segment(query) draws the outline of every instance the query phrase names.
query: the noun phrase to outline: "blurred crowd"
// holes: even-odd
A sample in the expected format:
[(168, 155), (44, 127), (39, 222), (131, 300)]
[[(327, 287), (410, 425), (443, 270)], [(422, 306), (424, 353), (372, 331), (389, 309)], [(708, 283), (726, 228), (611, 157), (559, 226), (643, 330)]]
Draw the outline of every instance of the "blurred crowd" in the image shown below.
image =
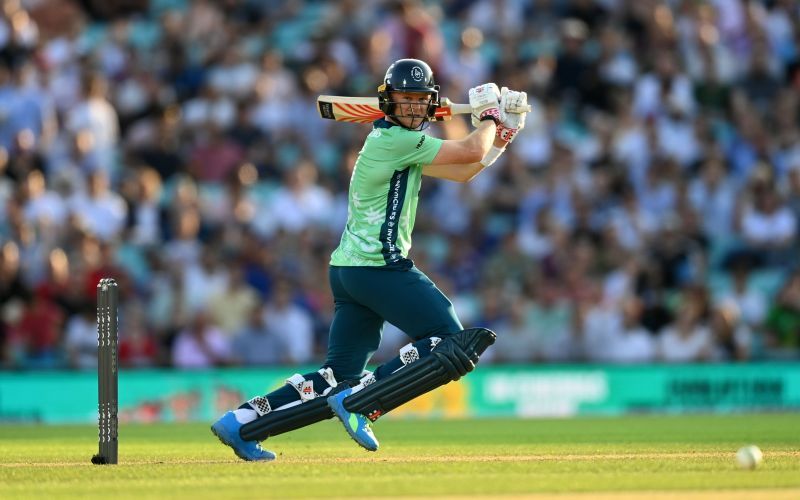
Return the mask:
[[(319, 362), (333, 310), (326, 265), (344, 227), (349, 174), (370, 126), (320, 120), (314, 103), (318, 94), (372, 96), (390, 62), (403, 56), (424, 59), (433, 67), (444, 97), (465, 103), (467, 88), (488, 81), (527, 91), (533, 108), (524, 130), (497, 163), (468, 185), (430, 179), (423, 183), (411, 258), (450, 296), (464, 325), (496, 329), (500, 339), (485, 355), (493, 362), (705, 362), (800, 358), (800, 4), (792, 0), (565, 0), (340, 1), (284, 0), (2, 0), (0, 19), (0, 367), (6, 369), (92, 368), (96, 362), (95, 299), (98, 279), (113, 276), (120, 284), (120, 362), (127, 367), (173, 366), (187, 368)], [(393, 356), (406, 339), (389, 324), (376, 361)], [(460, 138), (472, 128), (459, 118), (428, 130), (441, 138)]]

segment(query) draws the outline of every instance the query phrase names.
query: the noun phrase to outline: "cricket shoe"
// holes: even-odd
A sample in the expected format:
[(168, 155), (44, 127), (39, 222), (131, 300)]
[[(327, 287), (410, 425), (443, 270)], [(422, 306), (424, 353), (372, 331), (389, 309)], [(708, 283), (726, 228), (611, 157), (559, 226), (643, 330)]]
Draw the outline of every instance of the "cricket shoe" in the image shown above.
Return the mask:
[(366, 416), (356, 413), (350, 412), (344, 408), (343, 402), (345, 398), (352, 394), (353, 389), (349, 388), (327, 398), (328, 405), (343, 424), (346, 430), (353, 440), (361, 446), (369, 451), (377, 451), (379, 444), (370, 426), (370, 421)]
[(277, 458), (275, 454), (267, 450), (263, 449), (257, 441), (245, 441), (240, 436), (240, 429), (243, 424), (239, 423), (232, 411), (228, 411), (218, 420), (211, 427), (212, 433), (224, 444), (232, 448), (235, 454), (240, 458), (247, 461), (271, 461)]

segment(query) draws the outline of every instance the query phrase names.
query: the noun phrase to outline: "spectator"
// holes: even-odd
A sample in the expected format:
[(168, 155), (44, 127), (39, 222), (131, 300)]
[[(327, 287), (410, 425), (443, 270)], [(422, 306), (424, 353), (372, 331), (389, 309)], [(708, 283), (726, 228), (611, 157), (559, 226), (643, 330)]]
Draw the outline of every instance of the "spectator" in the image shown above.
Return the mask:
[(62, 367), (64, 362), (61, 346), (62, 338), (61, 330), (64, 324), (64, 316), (57, 306), (44, 298), (34, 294), (25, 305), (18, 327), (18, 333), (21, 337), (25, 350), (23, 367), (31, 369), (52, 369)]
[(496, 363), (530, 363), (540, 358), (539, 346), (529, 318), (529, 303), (524, 297), (517, 297), (511, 301), (507, 321), (494, 325), (497, 329), (496, 331), (502, 332), (495, 343), (484, 355), (491, 353), (491, 360)]
[(722, 314), (738, 316), (736, 323), (740, 323), (756, 331), (760, 331), (768, 309), (768, 300), (763, 291), (753, 286), (751, 275), (751, 266), (750, 259), (740, 258), (732, 264), (731, 276), (732, 280), (732, 287), (728, 292), (718, 297), (717, 304), (725, 309)]
[(689, 186), (688, 197), (692, 207), (698, 214), (702, 214), (703, 226), (705, 233), (712, 237), (722, 239), (732, 237), (737, 193), (734, 183), (726, 174), (724, 161), (718, 158), (712, 158), (703, 163), (700, 176), (690, 181)]
[(84, 132), (88, 134), (92, 153), (96, 156), (98, 165), (108, 176), (112, 172), (115, 160), (115, 149), (119, 140), (119, 121), (116, 111), (106, 97), (107, 89), (107, 80), (99, 74), (89, 74), (84, 76), (82, 84), (82, 100), (66, 113), (66, 130), (75, 135)]
[(30, 295), (30, 291), (23, 281), (19, 251), (19, 247), (14, 241), (4, 243), (0, 249), (0, 306), (4, 305), (14, 300), (25, 299)]
[(159, 345), (152, 331), (147, 329), (145, 311), (141, 304), (135, 303), (124, 307), (119, 330), (119, 362), (121, 366), (128, 368), (144, 368), (157, 366), (160, 360)]
[(797, 235), (797, 221), (793, 213), (782, 201), (774, 186), (770, 183), (759, 182), (754, 186), (752, 203), (746, 205), (742, 213), (740, 222), (742, 239), (744, 239), (748, 253), (758, 258), (760, 264), (770, 266), (778, 265), (785, 260)]
[(270, 329), (265, 320), (269, 313), (261, 306), (251, 309), (247, 314), (246, 321), (240, 330), (236, 332), (232, 342), (232, 353), (237, 362), (247, 366), (259, 366), (285, 363), (290, 359), (287, 347), (280, 335)]
[(223, 332), (211, 323), (207, 314), (202, 311), (198, 311), (194, 314), (186, 328), (179, 332), (175, 341), (172, 352), (172, 362), (176, 367), (195, 369), (229, 365), (232, 360), (232, 356), (230, 342)]
[(159, 174), (155, 169), (148, 167), (142, 167), (135, 172), (132, 182), (134, 191), (132, 197), (128, 200), (128, 207), (127, 211), (128, 217), (127, 223), (130, 232), (129, 239), (132, 244), (145, 247), (155, 245), (161, 242), (162, 232), (162, 214), (160, 206), (160, 199), (162, 195), (162, 180)]
[[(179, 268), (169, 268), (156, 256), (151, 256), (153, 268), (153, 275), (151, 279), (150, 296), (145, 308), (148, 319), (162, 350), (170, 352), (176, 336), (189, 322), (189, 313), (185, 307), (183, 271)], [(171, 362), (167, 358), (166, 362)]]
[(219, 182), (230, 176), (244, 159), (244, 150), (234, 141), (223, 134), (223, 129), (228, 127), (233, 121), (233, 108), (230, 109), (231, 116), (211, 118), (221, 123), (215, 123), (204, 128), (204, 132), (195, 143), (189, 156), (189, 170), (198, 181), (205, 182)]
[[(205, 247), (198, 263), (186, 267), (183, 276), (183, 297), (185, 301), (184, 306), (189, 313), (200, 310), (208, 311), (211, 306), (211, 298), (223, 294), (229, 286), (230, 277), (227, 269), (217, 257), (216, 252), (212, 247)], [(221, 325), (215, 323), (217, 327)]]
[(621, 314), (615, 314), (615, 309), (607, 310), (602, 314), (595, 313), (588, 316), (584, 324), (584, 341), (586, 345), (586, 354), (589, 361), (621, 364), (653, 362), (656, 358), (656, 342), (652, 334), (645, 329), (641, 322), (643, 307), (642, 301), (633, 295), (621, 299)]
[(67, 207), (59, 193), (47, 189), (45, 174), (38, 170), (33, 170), (28, 173), (26, 180), (26, 201), (23, 208), (26, 220), (30, 223), (44, 231), (59, 231), (65, 223), (68, 215)]
[[(481, 295), (480, 300), (480, 308), (478, 316), (473, 321), (476, 326), (487, 328), (493, 331), (504, 331), (507, 326), (511, 321), (509, 316), (510, 312), (510, 308), (507, 304), (509, 297), (505, 296), (500, 288), (487, 286)], [(493, 348), (483, 355), (490, 360), (494, 360), (496, 352)]]
[(767, 314), (766, 323), (767, 336), (766, 341), (766, 346), (771, 355), (781, 358), (795, 359), (800, 352), (800, 271), (794, 271), (785, 281), (778, 293), (775, 301)]
[(683, 292), (681, 303), (674, 322), (662, 329), (658, 334), (657, 347), (659, 360), (675, 363), (700, 362), (710, 360), (714, 353), (713, 339), (707, 323), (707, 305), (695, 290), (688, 289)]
[(258, 213), (263, 215), (254, 220), (256, 232), (267, 237), (272, 236), (276, 230), (281, 230), (296, 233), (308, 227), (319, 227), (324, 225), (333, 208), (331, 195), (325, 188), (317, 184), (318, 174), (317, 168), (311, 161), (304, 159), (294, 168), (287, 171), (284, 176), (284, 185), (279, 188), (272, 199), (268, 201), (268, 205), (259, 209)]
[(529, 315), (529, 324), (532, 333), (535, 337), (538, 350), (544, 362), (562, 362), (574, 359), (579, 348), (573, 338), (574, 332), (573, 305), (563, 298), (562, 291), (557, 283), (550, 281), (545, 281), (538, 287)]
[(110, 189), (108, 175), (102, 171), (98, 170), (89, 174), (88, 183), (88, 190), (87, 194), (75, 193), (69, 204), (71, 214), (78, 219), (83, 227), (92, 234), (104, 241), (109, 241), (119, 237), (123, 229), (127, 215), (127, 207), (122, 197)]
[(271, 300), (267, 303), (264, 313), (264, 322), (268, 329), (273, 332), (287, 348), (289, 363), (294, 364), (308, 363), (312, 360), (314, 353), (314, 340), (312, 319), (309, 313), (297, 305), (293, 303), (293, 286), (287, 281), (282, 281), (276, 284)]
[(97, 368), (97, 335), (95, 309), (90, 303), (86, 303), (79, 313), (69, 318), (66, 323), (65, 328), (64, 348), (67, 359), (67, 365), (71, 368), (86, 370)]
[(736, 361), (740, 362), (750, 360), (754, 344), (752, 331), (740, 318), (734, 304), (718, 307), (713, 310), (710, 325), (711, 332), (715, 346), (713, 360), (728, 361)]
[(231, 336), (243, 330), (252, 313), (259, 305), (259, 298), (256, 290), (246, 283), (242, 269), (236, 265), (235, 261), (232, 260), (226, 263), (227, 269), (227, 284), (225, 290), (216, 290), (208, 298), (208, 310), (213, 322), (218, 325), (225, 334)]
[(557, 98), (562, 99), (569, 105), (585, 105), (591, 102), (590, 92), (600, 92), (597, 70), (594, 64), (583, 52), (583, 47), (589, 33), (586, 23), (580, 19), (565, 19), (562, 24), (561, 50), (555, 61), (555, 67), (550, 85), (550, 93)]

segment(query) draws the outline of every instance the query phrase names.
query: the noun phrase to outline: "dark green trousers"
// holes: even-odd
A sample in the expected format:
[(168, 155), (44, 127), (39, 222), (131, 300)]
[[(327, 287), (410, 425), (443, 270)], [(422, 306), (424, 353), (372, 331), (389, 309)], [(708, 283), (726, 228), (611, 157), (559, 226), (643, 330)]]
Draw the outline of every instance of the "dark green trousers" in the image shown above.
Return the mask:
[(464, 329), (456, 315), (451, 302), (424, 273), (412, 265), (408, 267), (329, 267), (329, 278), (335, 304), (335, 314), (330, 328), (328, 352), (325, 365), (332, 369), (337, 380), (346, 380), (360, 377), (370, 358), (378, 348), (382, 335), (384, 321), (388, 321), (403, 331), (414, 340), (435, 336), (443, 338)]

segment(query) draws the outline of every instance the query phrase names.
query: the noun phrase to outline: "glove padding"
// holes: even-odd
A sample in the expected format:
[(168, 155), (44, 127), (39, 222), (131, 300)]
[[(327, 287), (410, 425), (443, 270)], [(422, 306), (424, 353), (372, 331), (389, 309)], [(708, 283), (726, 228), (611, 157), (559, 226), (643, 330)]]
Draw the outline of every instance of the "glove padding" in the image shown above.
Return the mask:
[(501, 122), (500, 101), (500, 92), (496, 84), (492, 83), (487, 83), (471, 88), (468, 93), (469, 97), (469, 103), (472, 109), (471, 119), (473, 126), (477, 127), (481, 121), (487, 117), (491, 117), (497, 125)]
[(502, 87), (500, 94), (500, 103), (501, 113), (523, 113), (528, 112), (527, 92), (522, 91), (514, 91), (506, 87)]
[(511, 90), (503, 86), (500, 96), (500, 111), (501, 119), (497, 129), (497, 137), (506, 142), (511, 143), (520, 130), (524, 129), (526, 116), (528, 111), (527, 96), (527, 92), (520, 92)]

